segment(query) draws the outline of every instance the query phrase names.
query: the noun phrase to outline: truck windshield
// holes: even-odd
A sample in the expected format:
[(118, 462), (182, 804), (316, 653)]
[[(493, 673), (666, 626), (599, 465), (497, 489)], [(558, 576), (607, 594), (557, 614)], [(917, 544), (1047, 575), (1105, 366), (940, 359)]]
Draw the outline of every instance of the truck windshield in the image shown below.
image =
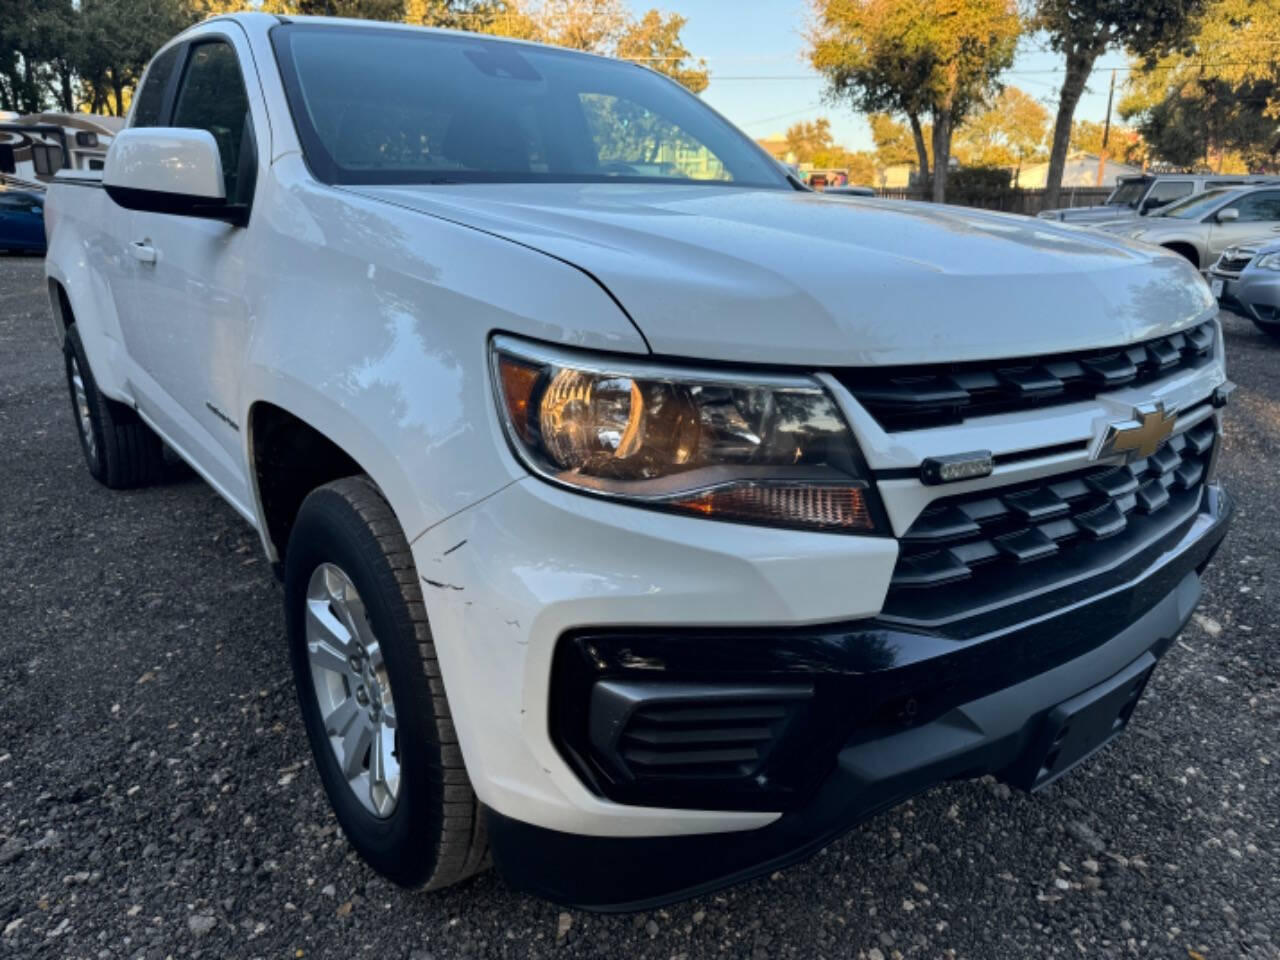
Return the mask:
[(1125, 206), (1136, 208), (1140, 200), (1151, 180), (1146, 178), (1135, 179), (1122, 181), (1107, 199), (1106, 204), (1111, 205)]
[(769, 156), (691, 93), (670, 80), (635, 64), (556, 49), (469, 35), (374, 27), (294, 23), (273, 28), (272, 40), (305, 156), (314, 175), (328, 183), (367, 184), (510, 182), (678, 182), (788, 189), (791, 185)]

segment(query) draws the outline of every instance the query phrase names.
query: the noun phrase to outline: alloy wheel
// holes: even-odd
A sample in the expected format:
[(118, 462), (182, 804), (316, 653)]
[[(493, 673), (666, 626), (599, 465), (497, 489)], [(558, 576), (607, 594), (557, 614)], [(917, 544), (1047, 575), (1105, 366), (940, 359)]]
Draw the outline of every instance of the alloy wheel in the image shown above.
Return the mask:
[(307, 589), (306, 638), (313, 688), (333, 753), (353, 793), (365, 808), (376, 817), (387, 818), (394, 812), (400, 789), (400, 768), (395, 708), (382, 651), (369, 623), (363, 601), (349, 576), (333, 563), (323, 563), (312, 572)]
[(83, 442), (90, 460), (96, 459), (96, 441), (93, 430), (90, 410), (90, 406), (84, 381), (77, 359), (72, 355), (71, 360), (71, 378), (77, 425)]

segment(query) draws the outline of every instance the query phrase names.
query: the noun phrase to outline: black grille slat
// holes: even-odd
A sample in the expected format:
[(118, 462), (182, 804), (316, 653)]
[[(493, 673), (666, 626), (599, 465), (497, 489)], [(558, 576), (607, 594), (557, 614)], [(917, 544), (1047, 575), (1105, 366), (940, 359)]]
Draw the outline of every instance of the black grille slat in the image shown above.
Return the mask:
[(1072, 475), (1046, 478), (1002, 490), (989, 490), (940, 500), (926, 509), (900, 539), (900, 555), (891, 583), (890, 596), (933, 594), (953, 586), (972, 605), (987, 582), (1003, 590), (1017, 570), (1033, 570), (1049, 558), (1090, 549), (1090, 544), (1130, 535), (1134, 524), (1147, 531), (1173, 503), (1187, 504), (1186, 497), (1199, 494), (1217, 436), (1212, 420), (1168, 440), (1151, 455), (1124, 466), (1096, 466)]
[(646, 722), (662, 724), (717, 723), (750, 720), (774, 720), (784, 718), (787, 714), (786, 707), (775, 702), (729, 706), (700, 706), (696, 707), (678, 706), (648, 707), (637, 711), (635, 717)]
[(759, 751), (751, 747), (679, 751), (636, 750), (626, 749), (622, 751), (623, 758), (631, 765), (651, 768), (656, 767), (718, 766), (729, 765), (735, 768), (743, 764), (757, 764), (760, 759)]
[(684, 745), (726, 743), (750, 743), (767, 741), (772, 736), (771, 729), (767, 726), (729, 727), (670, 729), (631, 726), (625, 731), (624, 740), (650, 745)]
[(1084, 531), (1086, 535), (1095, 539), (1104, 539), (1122, 532), (1125, 528), (1127, 522), (1123, 511), (1113, 501), (1074, 518), (1077, 525)]
[(1039, 559), (1057, 552), (1057, 546), (1055, 540), (1049, 537), (1038, 528), (1033, 527), (1000, 536), (995, 539), (995, 545), (1000, 552), (1006, 554), (1019, 563), (1024, 563)]
[(1047, 487), (1038, 487), (1028, 490), (1006, 495), (1002, 499), (1020, 518), (1029, 521), (1047, 520), (1069, 512), (1069, 504)]
[(911, 430), (961, 422), (971, 418), (1087, 399), (1117, 387), (1153, 381), (1179, 368), (1194, 368), (1212, 356), (1216, 333), (1215, 321), (1208, 321), (1186, 331), (1124, 347), (1098, 349), (1069, 355), (939, 365), (930, 367), (835, 370), (836, 376), (887, 431)]

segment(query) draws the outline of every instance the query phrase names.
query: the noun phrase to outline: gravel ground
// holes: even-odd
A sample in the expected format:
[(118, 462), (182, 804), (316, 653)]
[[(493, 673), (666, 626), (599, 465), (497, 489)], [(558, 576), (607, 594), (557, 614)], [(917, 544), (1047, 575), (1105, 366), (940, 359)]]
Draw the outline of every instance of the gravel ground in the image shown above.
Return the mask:
[(795, 957), (1031, 957), (1035, 956), (1280, 957), (1280, 672), (1275, 661), (1280, 589), (1266, 571), (1280, 567), (1280, 388), (1275, 373), (1280, 346), (1234, 315), (1225, 318), (1232, 374), (1241, 387), (1229, 412), (1221, 472), (1239, 505), (1235, 528), (1207, 576), (1205, 603), (1150, 685), (1129, 732), (1099, 758), (1034, 799), (989, 780), (944, 785), (864, 825), (809, 862), (723, 893), (642, 915), (589, 915), (514, 894), (491, 872), (435, 895), (406, 894), (371, 874), (346, 846), (320, 789), (295, 706), (284, 645), (279, 593), (251, 530), (202, 483), (188, 476), (149, 490), (113, 494), (90, 480), (78, 449), (37, 259), (0, 258), (0, 530), (0, 621), (4, 630), (0, 713), (0, 956), (91, 958), (443, 958), (459, 956)]

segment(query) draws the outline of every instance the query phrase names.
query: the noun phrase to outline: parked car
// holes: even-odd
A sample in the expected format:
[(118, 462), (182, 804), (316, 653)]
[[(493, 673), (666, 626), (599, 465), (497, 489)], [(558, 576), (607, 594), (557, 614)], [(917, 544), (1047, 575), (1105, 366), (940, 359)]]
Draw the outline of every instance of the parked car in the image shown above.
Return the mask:
[(848, 185), (846, 186), (825, 188), (822, 192), (825, 194), (840, 197), (876, 197), (876, 191), (872, 187), (856, 185)]
[(1270, 186), (1251, 186), (1208, 191), (1161, 213), (1135, 222), (1122, 222), (1101, 225), (1097, 229), (1168, 249), (1185, 257), (1199, 269), (1207, 270), (1226, 248), (1268, 232), (1280, 234), (1280, 183)]
[(1103, 204), (1083, 207), (1051, 209), (1039, 212), (1037, 216), (1041, 218), (1081, 224), (1096, 224), (1145, 216), (1168, 205), (1206, 191), (1250, 183), (1277, 182), (1275, 177), (1231, 175), (1154, 174), (1137, 177), (1119, 178), (1116, 187)]
[[(992, 212), (887, 201), (850, 212), (794, 185), (765, 152), (676, 82), (630, 63), (516, 41), (401, 26), (248, 14), (212, 19), (166, 44), (149, 66), (101, 178), (50, 186), (48, 279), (76, 427), (90, 474), (113, 489), (152, 481), (167, 443), (254, 526), (282, 584), (288, 648), (318, 775), (354, 850), (396, 883), (436, 888), (494, 863), (513, 886), (587, 908), (647, 908), (792, 863), (868, 816), (944, 779), (989, 774), (1037, 790), (1090, 757), (1126, 725), (1152, 672), (1198, 603), (1201, 573), (1226, 532), (1231, 504), (1212, 471), (1227, 383), (1216, 302), (1185, 259), (1102, 235)], [(246, 670), (272, 670), (273, 654), (238, 641)], [(637, 172), (656, 158), (676, 166), (664, 175)]]
[(44, 193), (33, 190), (5, 188), (0, 184), (0, 252), (13, 252), (44, 253), (46, 243), (44, 220)]
[(1246, 243), (1227, 248), (1212, 267), (1209, 274), (1212, 293), (1224, 304), (1248, 316), (1259, 329), (1276, 338), (1280, 338), (1280, 237), (1264, 237), (1253, 243)]

